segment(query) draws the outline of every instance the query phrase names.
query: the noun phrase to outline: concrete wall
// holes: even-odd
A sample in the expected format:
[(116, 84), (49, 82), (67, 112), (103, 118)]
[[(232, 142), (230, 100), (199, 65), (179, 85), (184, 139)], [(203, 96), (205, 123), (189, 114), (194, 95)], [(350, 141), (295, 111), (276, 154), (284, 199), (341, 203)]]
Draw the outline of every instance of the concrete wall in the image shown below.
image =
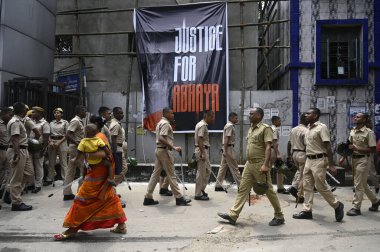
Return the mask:
[[(128, 142), (131, 155), (136, 155), (139, 162), (154, 162), (154, 138), (152, 133), (147, 132), (141, 137), (142, 111), (141, 87), (136, 58), (133, 58), (131, 83), (127, 83), (129, 74), (130, 60), (125, 54), (120, 56), (86, 57), (85, 62), (87, 67), (91, 67), (87, 72), (89, 99), (89, 111), (96, 114), (100, 105), (111, 107), (119, 106), (125, 108), (126, 100), (125, 93), (127, 85), (131, 86), (129, 110)], [(75, 33), (77, 29), (82, 33), (122, 31), (133, 31), (133, 12), (111, 12), (94, 14), (78, 15), (78, 29), (76, 25), (76, 15), (57, 15), (56, 35), (62, 34)], [(128, 48), (128, 35), (124, 34), (117, 35), (83, 36), (73, 36), (74, 53), (111, 53), (126, 52)], [(134, 7), (135, 1), (113, 0), (83, 0), (77, 1), (77, 7), (75, 0), (60, 0), (57, 7), (58, 11), (92, 8), (106, 8), (110, 10), (130, 8)], [(231, 50), (229, 54), (230, 64), (230, 96), (230, 109), (240, 113), (240, 88), (242, 80), (241, 61), (241, 50)], [(244, 57), (244, 80), (246, 86), (256, 87), (257, 50), (245, 50)], [(257, 3), (244, 3), (243, 10), (243, 23), (253, 23), (257, 21)], [(211, 161), (216, 163), (220, 162), (221, 134), (211, 135), (211, 142), (213, 146), (211, 150)], [(157, 1), (139, 0), (137, 5), (141, 7), (163, 5), (174, 5), (184, 3), (192, 3), (204, 1), (189, 1), (161, 0)], [(244, 46), (257, 46), (257, 27), (244, 27)], [(230, 25), (240, 23), (240, 7), (238, 3), (228, 4), (228, 21)], [(175, 138), (177, 144), (187, 146), (185, 152), (191, 154), (194, 147), (192, 135), (177, 134)], [(241, 47), (240, 28), (229, 28), (229, 48)], [(78, 58), (56, 58), (54, 67), (56, 71), (70, 65), (78, 62)], [(250, 92), (247, 90), (245, 109), (248, 105)], [(248, 126), (244, 126), (246, 131)], [(76, 66), (70, 69), (78, 68)]]
[[(55, 22), (56, 0), (0, 0), (1, 12), (0, 37), (0, 83), (2, 84), (6, 81), (15, 77), (45, 77), (52, 80), (53, 76), (54, 55), (55, 47)], [(2, 95), (2, 89), (3, 85), (1, 85), (0, 92), (0, 98)]]

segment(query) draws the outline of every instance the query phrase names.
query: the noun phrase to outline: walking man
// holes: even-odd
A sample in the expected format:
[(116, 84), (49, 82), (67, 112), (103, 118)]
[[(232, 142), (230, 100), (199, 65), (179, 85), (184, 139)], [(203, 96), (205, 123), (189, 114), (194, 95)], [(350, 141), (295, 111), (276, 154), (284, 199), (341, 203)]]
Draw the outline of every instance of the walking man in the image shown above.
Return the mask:
[(287, 152), (288, 155), (287, 160), (293, 160), (294, 164), (298, 168), (296, 173), (293, 179), (291, 187), (287, 191), (296, 198), (298, 203), (304, 203), (303, 191), (302, 186), (303, 188), (303, 173), (306, 160), (306, 156), (305, 135), (307, 131), (306, 113), (302, 113), (300, 119), (300, 124), (292, 129), (290, 130)]
[(10, 138), (10, 143), (9, 147), (7, 151), (7, 157), (10, 162), (11, 168), (10, 182), (9, 186), (12, 205), (11, 211), (23, 211), (32, 210), (32, 206), (24, 204), (22, 200), (21, 195), (23, 188), (24, 182), (30, 180), (34, 174), (31, 166), (27, 166), (26, 162), (29, 156), (28, 149), (28, 140), (25, 127), (22, 120), (26, 115), (26, 108), (24, 103), (17, 102), (13, 105), (14, 111), (14, 115), (7, 125), (7, 131)]
[(376, 196), (370, 189), (367, 183), (367, 179), (371, 163), (371, 157), (373, 160), (373, 156), (369, 154), (376, 152), (376, 138), (374, 132), (370, 129), (365, 126), (368, 120), (368, 114), (364, 113), (359, 113), (355, 115), (354, 120), (356, 127), (351, 130), (349, 138), (349, 148), (353, 151), (352, 158), (352, 164), (355, 171), (354, 176), (354, 182), (355, 192), (353, 200), (353, 208), (348, 211), (346, 215), (353, 216), (361, 215), (360, 209), (364, 194), (368, 197), (372, 204), (368, 211), (378, 211), (380, 200)]
[(156, 157), (155, 166), (148, 185), (147, 192), (144, 199), (143, 205), (155, 205), (160, 202), (154, 200), (152, 195), (156, 185), (159, 181), (162, 170), (164, 170), (166, 174), (166, 178), (168, 182), (171, 187), (173, 194), (176, 200), (176, 205), (185, 206), (192, 201), (186, 198), (185, 200), (180, 191), (176, 179), (174, 164), (173, 150), (177, 151), (180, 154), (182, 150), (180, 146), (175, 146), (173, 141), (174, 139), (173, 130), (170, 124), (174, 121), (174, 114), (171, 108), (167, 107), (163, 109), (163, 116), (159, 123), (157, 124), (156, 129), (156, 146), (155, 155)]
[[(279, 132), (279, 128), (281, 125), (281, 118), (277, 116), (272, 116), (271, 121), (272, 123), (271, 127), (273, 131), (273, 138), (271, 152), (271, 167), (275, 162), (277, 160), (282, 161), (281, 152), (280, 154), (279, 147), (279, 143), (280, 137)], [(284, 187), (284, 175), (280, 173), (277, 170), (276, 174), (277, 186), (277, 193), (285, 194), (289, 194), (285, 188)]]
[[(7, 130), (7, 124), (12, 117), (13, 111), (9, 107), (4, 107), (0, 109), (0, 188), (1, 186), (0, 193), (0, 198), (4, 196), (3, 201), (6, 201), (7, 205), (11, 203), (8, 185), (10, 173), (11, 172), (10, 167), (10, 163), (7, 157), (7, 152), (9, 137)], [(5, 196), (4, 194), (5, 191)]]
[(223, 152), (221, 163), (216, 180), (215, 191), (224, 191), (222, 184), (224, 180), (228, 167), (238, 187), (240, 186), (241, 177), (236, 158), (236, 153), (234, 148), (235, 144), (235, 126), (238, 122), (238, 115), (234, 112), (229, 113), (229, 120), (224, 127), (222, 142), (223, 146), (222, 152)]
[(103, 126), (101, 131), (107, 138), (110, 144), (111, 144), (111, 134), (109, 128), (110, 123), (112, 118), (111, 117), (111, 111), (108, 107), (102, 106), (98, 109), (98, 113), (99, 115), (102, 119), (104, 123), (104, 126)]
[(86, 117), (87, 108), (81, 105), (80, 105), (75, 106), (75, 112), (76, 116), (71, 120), (67, 129), (66, 138), (69, 143), (69, 155), (70, 159), (68, 163), (68, 167), (67, 172), (65, 175), (64, 183), (63, 185), (65, 186), (63, 192), (64, 196), (63, 201), (72, 200), (76, 197), (72, 192), (71, 186), (67, 186), (74, 181), (75, 175), (78, 168), (82, 175), (83, 171), (83, 165), (77, 166), (74, 159), (78, 154), (77, 148), (82, 138), (84, 138), (84, 125), (82, 119)]
[(274, 218), (269, 223), (270, 226), (278, 226), (284, 224), (285, 221), (277, 195), (273, 189), (270, 173), (270, 164), (271, 148), (273, 137), (273, 132), (270, 126), (262, 122), (264, 111), (258, 107), (251, 109), (249, 116), (251, 126), (248, 132), (246, 153), (247, 161), (243, 171), (241, 183), (236, 197), (234, 206), (231, 208), (229, 213), (217, 213), (222, 218), (228, 220), (230, 224), (235, 225), (236, 222), (244, 206), (246, 200), (251, 188), (255, 186), (255, 182), (260, 182), (267, 183), (268, 189), (266, 195), (274, 209)]
[(326, 166), (328, 165), (331, 172), (335, 175), (336, 171), (333, 161), (333, 154), (331, 148), (329, 131), (326, 125), (319, 121), (320, 111), (318, 108), (311, 108), (306, 113), (306, 120), (308, 124), (308, 129), (305, 134), (306, 154), (306, 161), (303, 176), (304, 197), (305, 201), (303, 205), (303, 209), (300, 213), (292, 215), (294, 219), (312, 219), (312, 211), (314, 192), (314, 186), (322, 196), (328, 203), (332, 207), (335, 209), (335, 217), (337, 222), (341, 222), (344, 216), (344, 207), (343, 203), (339, 202), (330, 190), (326, 180)]
[(68, 147), (66, 137), (67, 131), (69, 124), (66, 120), (62, 119), (63, 113), (63, 108), (55, 108), (53, 112), (55, 119), (50, 122), (50, 135), (48, 151), (49, 160), (49, 164), (48, 173), (46, 177), (46, 180), (43, 185), (46, 186), (50, 185), (53, 183), (55, 175), (55, 170), (56, 158), (58, 154), (61, 169), (61, 176), (64, 181), (67, 170), (67, 161)]
[(209, 139), (209, 135), (207, 125), (214, 122), (215, 117), (215, 113), (211, 110), (207, 110), (204, 114), (204, 119), (197, 123), (195, 129), (194, 135), (195, 141), (195, 152), (197, 163), (197, 167), (195, 191), (195, 200), (205, 200), (203, 201), (209, 200), (208, 194), (204, 191), (207, 185), (210, 177), (211, 172), (211, 168), (209, 160), (209, 156), (208, 152), (210, 147)]

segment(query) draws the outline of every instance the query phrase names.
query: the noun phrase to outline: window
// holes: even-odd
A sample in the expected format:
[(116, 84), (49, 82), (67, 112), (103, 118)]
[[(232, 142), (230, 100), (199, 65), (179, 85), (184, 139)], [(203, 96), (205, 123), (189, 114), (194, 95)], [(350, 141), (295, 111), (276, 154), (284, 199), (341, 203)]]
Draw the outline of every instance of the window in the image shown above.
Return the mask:
[(73, 49), (73, 40), (72, 36), (62, 36), (58, 35), (55, 37), (56, 51), (58, 53), (72, 53)]
[(317, 23), (316, 60), (316, 84), (334, 85), (367, 84), (368, 80), (368, 47), (367, 20), (319, 20)]

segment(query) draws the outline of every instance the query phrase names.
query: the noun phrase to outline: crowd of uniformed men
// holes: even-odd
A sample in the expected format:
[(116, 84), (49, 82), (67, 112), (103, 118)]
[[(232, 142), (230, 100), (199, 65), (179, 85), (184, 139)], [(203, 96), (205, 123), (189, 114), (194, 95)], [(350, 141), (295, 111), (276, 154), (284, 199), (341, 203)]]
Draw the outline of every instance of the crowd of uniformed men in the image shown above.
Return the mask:
[[(86, 107), (79, 105), (75, 107), (75, 117), (69, 122), (63, 119), (64, 111), (60, 108), (54, 108), (53, 113), (55, 119), (49, 123), (44, 118), (46, 110), (37, 106), (30, 109), (24, 104), (18, 101), (11, 107), (2, 107), (0, 114), (0, 176), (1, 188), (0, 195), (5, 203), (12, 204), (11, 211), (20, 211), (31, 210), (33, 206), (24, 204), (21, 197), (23, 192), (30, 189), (32, 193), (38, 193), (45, 186), (53, 185), (56, 173), (55, 166), (58, 156), (63, 180), (63, 200), (73, 200), (75, 196), (72, 191), (71, 186), (77, 172), (84, 169), (73, 160), (78, 154), (77, 146), (84, 137), (84, 119), (87, 113)], [(251, 190), (263, 183), (267, 185), (265, 193), (274, 209), (274, 217), (269, 223), (272, 227), (284, 224), (284, 216), (276, 193), (273, 189), (270, 173), (273, 164), (283, 159), (278, 147), (279, 143), (278, 127), (282, 124), (280, 117), (272, 116), (272, 126), (263, 123), (264, 111), (259, 107), (251, 109), (249, 116), (251, 126), (246, 137), (247, 145), (245, 166), (242, 175), (239, 170), (235, 150), (235, 126), (238, 121), (238, 115), (232, 111), (229, 115), (227, 123), (224, 128), (222, 140), (222, 158), (218, 175), (214, 174), (210, 166), (209, 155), (210, 144), (209, 140), (208, 125), (213, 123), (215, 115), (213, 111), (205, 111), (203, 119), (196, 125), (194, 134), (195, 156), (197, 163), (197, 168), (194, 200), (209, 201), (206, 189), (211, 173), (216, 178), (215, 191), (224, 191), (223, 182), (228, 168), (239, 189), (235, 202), (228, 213), (217, 213), (231, 224), (235, 224)], [(296, 219), (313, 219), (312, 215), (314, 191), (317, 190), (334, 210), (336, 221), (340, 222), (344, 215), (344, 205), (335, 197), (326, 181), (326, 174), (329, 170), (332, 174), (336, 174), (330, 142), (330, 134), (327, 126), (319, 121), (320, 111), (316, 108), (312, 108), (300, 116), (300, 124), (291, 130), (287, 150), (287, 159), (293, 161), (298, 169), (289, 188), (285, 189), (283, 184), (284, 180), (283, 174), (277, 172), (277, 193), (290, 194), (296, 198), (297, 203), (303, 203), (302, 212), (292, 215)], [(191, 200), (182, 196), (177, 181), (179, 177), (175, 174), (173, 150), (182, 155), (182, 147), (174, 145), (173, 129), (171, 125), (174, 121), (174, 114), (172, 108), (164, 108), (162, 112), (163, 116), (156, 128), (155, 166), (142, 205), (158, 205), (158, 201), (153, 199), (153, 192), (161, 178), (159, 195), (175, 197), (177, 206), (188, 206)], [(353, 118), (357, 126), (351, 130), (349, 138), (349, 148), (353, 153), (351, 157), (354, 174), (354, 195), (352, 208), (346, 214), (350, 216), (361, 215), (361, 204), (365, 193), (372, 203), (368, 211), (378, 211), (380, 201), (367, 185), (367, 178), (376, 148), (376, 139), (373, 131), (368, 126), (368, 114), (359, 113)], [(108, 138), (114, 153), (121, 154), (122, 171), (115, 175), (115, 184), (121, 184), (128, 169), (125, 157), (126, 150), (125, 133), (120, 121), (124, 118), (122, 107), (115, 107), (112, 111), (106, 107), (100, 107), (98, 112), (105, 125), (101, 130)], [(44, 161), (48, 161), (48, 173), (44, 174)]]

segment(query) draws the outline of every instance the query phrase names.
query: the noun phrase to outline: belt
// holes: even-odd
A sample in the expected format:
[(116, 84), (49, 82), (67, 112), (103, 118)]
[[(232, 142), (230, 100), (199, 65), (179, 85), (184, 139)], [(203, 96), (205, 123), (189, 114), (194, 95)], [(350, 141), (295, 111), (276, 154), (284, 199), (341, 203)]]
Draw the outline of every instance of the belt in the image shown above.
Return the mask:
[(0, 143), (0, 150), (7, 150), (8, 146), (6, 145), (1, 145)]
[(124, 145), (121, 143), (117, 143), (117, 146), (122, 147)]
[(264, 158), (257, 158), (253, 159), (250, 159), (246, 161), (251, 164), (256, 163), (263, 161), (264, 161)]
[(157, 146), (157, 148), (164, 149), (168, 149), (168, 147), (164, 146), (166, 147), (162, 146)]
[(295, 149), (293, 149), (293, 152), (297, 152), (295, 151), (300, 152), (305, 152), (305, 150)]
[[(27, 149), (28, 147), (29, 146), (20, 145), (19, 148), (22, 149)], [(9, 148), (13, 148), (12, 144), (11, 146), (10, 144)]]
[(228, 146), (230, 146), (234, 147), (234, 144), (228, 144)]
[(50, 136), (51, 139), (55, 140), (59, 140), (64, 138), (64, 136)]
[(306, 155), (308, 159), (318, 159), (328, 156), (324, 153), (319, 153), (321, 154), (307, 155)]
[[(210, 147), (208, 146), (202, 146), (206, 149), (208, 149)], [(195, 145), (195, 147), (200, 147), (197, 145)]]
[(355, 155), (357, 154), (354, 155), (353, 153), (352, 158), (356, 159), (370, 156), (368, 154), (364, 155), (365, 154), (361, 155)]

